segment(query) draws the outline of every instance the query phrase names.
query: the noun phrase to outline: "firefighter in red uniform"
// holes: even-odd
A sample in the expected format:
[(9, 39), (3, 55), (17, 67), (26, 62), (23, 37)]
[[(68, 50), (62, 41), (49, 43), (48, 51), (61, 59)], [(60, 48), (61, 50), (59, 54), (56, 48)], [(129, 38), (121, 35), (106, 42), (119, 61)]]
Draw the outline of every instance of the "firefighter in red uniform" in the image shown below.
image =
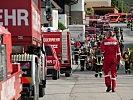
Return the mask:
[(104, 58), (104, 62), (103, 69), (105, 76), (105, 84), (107, 87), (107, 88), (106, 92), (110, 92), (112, 89), (112, 92), (115, 92), (116, 85), (117, 69), (117, 64), (119, 64), (120, 60), (120, 56), (121, 56), (119, 44), (117, 40), (112, 37), (112, 31), (108, 30), (110, 31), (108, 31), (104, 34), (106, 34), (106, 39), (103, 40), (101, 44), (101, 53), (103, 53)]

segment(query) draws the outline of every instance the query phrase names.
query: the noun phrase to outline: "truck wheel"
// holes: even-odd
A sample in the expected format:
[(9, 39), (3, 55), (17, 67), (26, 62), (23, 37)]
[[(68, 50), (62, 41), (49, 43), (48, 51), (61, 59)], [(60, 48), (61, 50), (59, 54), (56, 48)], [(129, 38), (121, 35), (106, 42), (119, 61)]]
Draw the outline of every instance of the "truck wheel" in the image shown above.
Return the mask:
[(53, 80), (57, 80), (58, 78), (58, 71), (57, 70), (53, 70), (52, 74), (52, 78)]
[(58, 71), (58, 80), (60, 77), (60, 71)]
[(65, 77), (70, 77), (70, 73), (65, 73)]
[(45, 87), (44, 89), (42, 85), (39, 85), (39, 97), (43, 97), (45, 94)]

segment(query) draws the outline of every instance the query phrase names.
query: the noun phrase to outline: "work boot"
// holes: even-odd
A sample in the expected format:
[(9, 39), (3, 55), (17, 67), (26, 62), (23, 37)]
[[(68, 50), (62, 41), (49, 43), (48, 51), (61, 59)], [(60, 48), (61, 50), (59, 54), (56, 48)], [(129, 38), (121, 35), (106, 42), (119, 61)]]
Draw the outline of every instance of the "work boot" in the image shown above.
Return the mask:
[(106, 92), (110, 92), (111, 91), (111, 87), (107, 87), (107, 88)]
[(130, 69), (129, 71), (128, 71), (130, 75), (131, 73)]
[(78, 65), (78, 62), (76, 60), (76, 65)]
[(84, 71), (84, 68), (81, 67), (81, 71)]
[(112, 88), (112, 92), (115, 92), (114, 88), (113, 90)]
[(125, 72), (127, 75), (127, 70)]
[(102, 73), (99, 73), (100, 79), (102, 77)]
[(95, 74), (95, 77), (98, 77), (98, 74)]

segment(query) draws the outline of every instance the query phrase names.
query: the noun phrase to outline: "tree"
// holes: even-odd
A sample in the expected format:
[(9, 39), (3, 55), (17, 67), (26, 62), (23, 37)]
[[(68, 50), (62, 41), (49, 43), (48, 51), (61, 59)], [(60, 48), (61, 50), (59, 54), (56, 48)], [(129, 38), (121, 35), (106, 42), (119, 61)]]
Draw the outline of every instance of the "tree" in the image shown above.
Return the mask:
[(87, 13), (89, 15), (93, 15), (94, 13), (94, 9), (92, 8), (87, 8), (86, 14)]
[(61, 30), (63, 30), (67, 28), (60, 22), (58, 24), (58, 28)]
[(111, 5), (118, 8), (119, 10), (119, 12), (128, 12), (129, 10), (129, 9), (128, 5), (126, 5), (124, 0), (111, 0)]

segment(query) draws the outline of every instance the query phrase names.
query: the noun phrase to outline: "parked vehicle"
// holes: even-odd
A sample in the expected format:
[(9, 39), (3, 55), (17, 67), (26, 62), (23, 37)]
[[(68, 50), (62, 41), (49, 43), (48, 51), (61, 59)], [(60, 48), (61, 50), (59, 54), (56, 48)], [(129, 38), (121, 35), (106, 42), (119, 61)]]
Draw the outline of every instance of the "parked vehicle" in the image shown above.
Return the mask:
[[(29, 99), (39, 100), (39, 97), (43, 97), (45, 93), (46, 78), (45, 67), (46, 63), (45, 56), (45, 49), (42, 42), (41, 35), (41, 17), (40, 4), (40, 0), (38, 0), (38, 3), (35, 2), (35, 0), (24, 0), (26, 1), (20, 0), (12, 0), (12, 2), (9, 0), (1, 0), (0, 3), (0, 9), (1, 13), (0, 16), (1, 20), (0, 24), (5, 27), (11, 32), (12, 36), (12, 50), (13, 48), (12, 55), (12, 62), (16, 63), (20, 63), (20, 67), (23, 72), (22, 77), (22, 87), (21, 96), (22, 100), (25, 98), (27, 99), (31, 98)], [(8, 100), (10, 99), (5, 99)]]
[(55, 50), (57, 54), (57, 56), (59, 60), (61, 65), (60, 68), (60, 72), (61, 74), (65, 73), (65, 76), (68, 77), (70, 76), (71, 72), (71, 46), (70, 33), (68, 31), (65, 31), (61, 32), (42, 32), (43, 36), (43, 39), (44, 45), (51, 45)]
[(119, 22), (121, 22), (125, 23), (127, 20), (127, 15), (129, 14), (125, 13), (119, 13), (120, 15)]
[(86, 24), (88, 24), (90, 26), (95, 27), (97, 24), (101, 22), (100, 16), (98, 15), (86, 15)]
[(112, 23), (118, 23), (119, 22), (120, 14), (109, 14), (109, 22)]
[(20, 98), (22, 89), (22, 84), (20, 80), (21, 80), (22, 75), (22, 71), (20, 69), (20, 64), (18, 63), (12, 63), (11, 60), (12, 47), (11, 38), (11, 33), (8, 32), (4, 27), (0, 26), (0, 88), (1, 86), (0, 91), (0, 100), (16, 100)]
[(57, 80), (60, 76), (60, 63), (55, 50), (51, 45), (45, 45), (46, 56), (47, 64), (47, 75), (52, 74), (52, 79)]

